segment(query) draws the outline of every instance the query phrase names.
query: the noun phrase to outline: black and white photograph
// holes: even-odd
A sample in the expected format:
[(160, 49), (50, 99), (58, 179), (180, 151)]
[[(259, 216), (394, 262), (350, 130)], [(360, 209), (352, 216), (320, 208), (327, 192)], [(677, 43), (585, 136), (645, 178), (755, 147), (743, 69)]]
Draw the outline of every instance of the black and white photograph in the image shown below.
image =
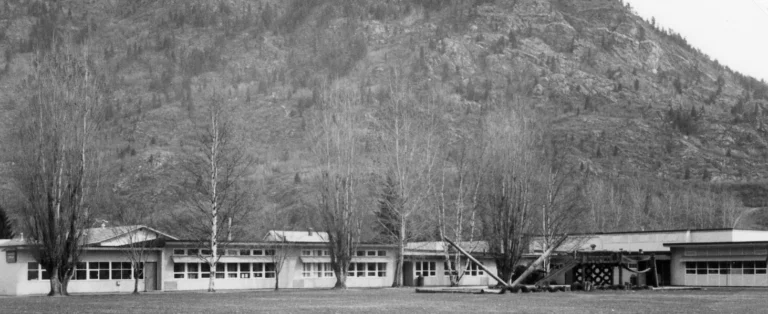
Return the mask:
[(766, 313), (768, 301), (768, 0), (0, 0), (0, 313)]

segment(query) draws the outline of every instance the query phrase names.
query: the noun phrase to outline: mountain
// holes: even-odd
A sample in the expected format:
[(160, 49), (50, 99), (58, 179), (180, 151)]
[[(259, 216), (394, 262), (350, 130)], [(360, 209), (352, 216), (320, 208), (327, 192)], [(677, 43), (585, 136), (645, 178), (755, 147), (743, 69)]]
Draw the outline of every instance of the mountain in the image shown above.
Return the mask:
[[(93, 63), (100, 71), (108, 125), (103, 159), (110, 172), (103, 178), (116, 195), (153, 204), (156, 222), (170, 232), (175, 229), (172, 213), (181, 206), (172, 188), (182, 183), (178, 164), (195, 126), (191, 117), (214, 91), (227, 97), (249, 152), (257, 158), (249, 182), (260, 195), (255, 207), (262, 211), (278, 209), (286, 227), (304, 228), (309, 222), (302, 212), (302, 176), (317, 167), (306, 147), (307, 110), (316, 104), (318, 91), (326, 84), (357, 86), (366, 93), (375, 94), (390, 83), (394, 73), (412, 82), (413, 88), (437, 91), (445, 102), (470, 112), (490, 99), (521, 100), (551, 120), (551, 136), (582, 171), (628, 192), (627, 182), (640, 182), (646, 208), (657, 202), (680, 204), (672, 194), (733, 196), (739, 211), (749, 210), (738, 223), (751, 226), (768, 226), (760, 208), (768, 203), (767, 85), (716, 62), (677, 35), (637, 16), (629, 7), (616, 0), (485, 0), (463, 1), (409, 0), (249, 1), (245, 0), (197, 1), (176, 0), (154, 1), (6, 0), (0, 7), (0, 70), (0, 116), (5, 136), (12, 130), (14, 112), (25, 103), (19, 83), (30, 71), (34, 47), (48, 47), (56, 36), (88, 45)], [(0, 164), (5, 208), (15, 208), (21, 202), (9, 178), (12, 163)], [(651, 221), (639, 226), (618, 225), (612, 228), (661, 228), (678, 226)], [(253, 235), (268, 228), (253, 214)], [(99, 215), (113, 220), (115, 204), (107, 205)]]

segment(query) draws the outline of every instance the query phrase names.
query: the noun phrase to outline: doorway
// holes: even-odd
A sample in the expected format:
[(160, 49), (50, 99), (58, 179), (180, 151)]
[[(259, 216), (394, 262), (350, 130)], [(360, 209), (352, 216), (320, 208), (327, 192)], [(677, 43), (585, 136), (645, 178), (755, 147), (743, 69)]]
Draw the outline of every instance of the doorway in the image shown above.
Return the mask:
[(157, 266), (157, 262), (148, 262), (144, 264), (144, 277), (145, 291), (153, 291), (157, 290), (157, 271), (156, 273)]

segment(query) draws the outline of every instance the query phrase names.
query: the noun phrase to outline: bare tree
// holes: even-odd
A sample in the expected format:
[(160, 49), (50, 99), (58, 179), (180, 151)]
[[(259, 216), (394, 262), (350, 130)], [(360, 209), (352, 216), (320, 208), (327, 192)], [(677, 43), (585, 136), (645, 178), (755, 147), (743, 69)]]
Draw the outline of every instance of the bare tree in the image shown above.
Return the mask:
[[(552, 143), (545, 153), (545, 157), (538, 160), (543, 163), (543, 167), (536, 167), (542, 171), (540, 179), (543, 186), (543, 198), (540, 202), (541, 212), (539, 222), (541, 227), (540, 232), (542, 236), (542, 252), (546, 252), (551, 247), (564, 243), (568, 236), (578, 231), (582, 226), (581, 218), (586, 211), (586, 207), (582, 205), (580, 188), (583, 184), (578, 171), (568, 165), (557, 149), (556, 144)], [(548, 273), (550, 269), (550, 260), (547, 256), (543, 262), (544, 271)]]
[(528, 248), (530, 237), (534, 230), (533, 224), (535, 211), (538, 182), (540, 170), (538, 135), (532, 122), (516, 110), (505, 110), (488, 116), (486, 127), (485, 156), (483, 162), (485, 169), (480, 188), (480, 196), (485, 236), (488, 240), (490, 254), (494, 256), (500, 278), (509, 283), (515, 267), (522, 255)]
[(336, 277), (335, 289), (346, 289), (347, 270), (360, 238), (363, 210), (368, 202), (364, 200), (367, 196), (366, 185), (368, 176), (362, 172), (362, 159), (360, 155), (363, 133), (360, 108), (355, 105), (359, 98), (353, 91), (329, 90), (323, 97), (323, 102), (316, 118), (317, 124), (311, 140), (316, 144), (314, 150), (321, 163), (320, 177), (314, 182), (319, 199), (317, 209), (319, 217), (319, 228), (328, 234), (331, 257), (331, 265)]
[(95, 159), (97, 140), (95, 136), (99, 128), (100, 102), (92, 71), (86, 61), (88, 57), (87, 48), (78, 49), (68, 44), (60, 44), (55, 51), (46, 53), (38, 52), (30, 63), (34, 65), (32, 75), (22, 83), (28, 103), (20, 112), (13, 132), (15, 180), (19, 191), (25, 197), (25, 203), (19, 214), (28, 233), (33, 256), (50, 275), (50, 296), (67, 295), (67, 285), (82, 251), (81, 246), (85, 237), (84, 230), (89, 226), (88, 201), (91, 196), (93, 178), (98, 174)]
[[(450, 245), (443, 239), (450, 238), (458, 244), (468, 239), (470, 247), (464, 247), (470, 251), (475, 250), (476, 221), (477, 211), (479, 207), (479, 195), (481, 168), (475, 163), (482, 160), (482, 151), (480, 145), (475, 145), (477, 138), (463, 138), (453, 144), (447, 155), (447, 164), (442, 165), (442, 173), (440, 179), (440, 188), (436, 189), (435, 214), (439, 234), (444, 243), (444, 259), (449, 271), (450, 286), (458, 286), (467, 269), (467, 262), (463, 262), (461, 255), (457, 254), (450, 255)], [(446, 177), (450, 179), (446, 184)]]
[(187, 180), (179, 191), (182, 198), (187, 206), (179, 216), (189, 230), (189, 235), (197, 238), (201, 246), (206, 246), (209, 251), (204, 255), (202, 249), (198, 256), (210, 266), (208, 292), (215, 292), (216, 267), (224, 249), (232, 240), (232, 224), (238, 222), (247, 212), (247, 201), (249, 196), (241, 186), (251, 164), (252, 160), (241, 147), (233, 124), (228, 115), (224, 101), (220, 96), (214, 95), (207, 105), (204, 112), (204, 123), (199, 126), (192, 142), (193, 149), (187, 152), (182, 166)]
[(279, 276), (281, 272), (288, 255), (289, 243), (286, 238), (284, 233), (282, 234), (277, 234), (277, 238), (268, 246), (268, 250), (272, 250), (271, 258), (274, 266), (275, 276), (275, 284), (274, 289), (279, 291)]
[(145, 223), (149, 222), (152, 216), (150, 206), (137, 201), (133, 202), (121, 202), (117, 217), (122, 222), (122, 226), (118, 226), (111, 228), (114, 237), (125, 237), (120, 246), (122, 252), (129, 260), (133, 269), (134, 289), (133, 294), (139, 294), (139, 280), (143, 279), (144, 267), (154, 249), (158, 247), (159, 235), (154, 232), (142, 228)]
[(380, 150), (377, 155), (387, 180), (383, 186), (387, 189), (380, 201), (388, 215), (377, 215), (380, 224), (384, 224), (389, 233), (387, 241), (398, 245), (398, 251), (393, 286), (397, 287), (402, 286), (402, 271), (405, 245), (427, 229), (412, 220), (420, 212), (427, 208), (428, 200), (431, 194), (433, 172), (438, 151), (438, 140), (436, 134), (438, 122), (435, 113), (435, 102), (430, 98), (422, 102), (417, 101), (407, 88), (399, 84), (392, 84), (389, 93), (389, 99), (383, 105), (375, 127), (378, 133)]

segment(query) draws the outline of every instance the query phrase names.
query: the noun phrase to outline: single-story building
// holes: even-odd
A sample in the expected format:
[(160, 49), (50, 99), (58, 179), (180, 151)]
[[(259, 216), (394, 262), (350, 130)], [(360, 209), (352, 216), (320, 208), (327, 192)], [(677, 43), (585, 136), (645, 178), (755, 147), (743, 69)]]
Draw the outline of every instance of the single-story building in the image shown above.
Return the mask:
[[(447, 243), (442, 241), (433, 242), (413, 242), (407, 243), (404, 254), (403, 277), (403, 283), (407, 286), (450, 286), (451, 269), (446, 259), (454, 260), (460, 253)], [(458, 283), (463, 286), (483, 286), (496, 285), (497, 281), (490, 276), (480, 267), (462, 256), (460, 260), (465, 267), (464, 274)], [(486, 241), (464, 241), (456, 244), (469, 253), (490, 271), (496, 272), (496, 264), (494, 259), (487, 253), (488, 245)]]
[[(196, 241), (182, 240), (146, 226), (103, 227), (88, 229), (83, 252), (68, 287), (69, 293), (89, 293), (132, 292), (134, 285), (134, 277), (139, 276), (139, 291), (152, 291), (205, 290), (208, 286), (210, 273), (207, 261), (211, 252)], [(335, 285), (336, 279), (330, 265), (330, 257), (326, 234), (322, 232), (306, 231), (271, 231), (259, 242), (232, 242), (219, 252), (221, 256), (218, 260), (215, 285), (216, 290), (273, 288), (278, 278), (280, 288), (329, 288)], [(49, 293), (48, 273), (35, 261), (30, 250), (30, 244), (23, 239), (0, 240), (0, 249), (5, 257), (0, 260), (0, 295), (36, 295)], [(395, 246), (371, 243), (358, 243), (347, 274), (347, 287), (390, 287), (393, 281), (396, 257)], [(133, 269), (128, 256), (129, 243), (136, 240), (145, 241), (153, 240), (152, 246), (146, 250), (146, 260), (140, 270)], [(275, 266), (282, 257), (284, 261), (280, 271)]]
[[(646, 231), (571, 235), (566, 242), (554, 252), (551, 258), (552, 269), (547, 280), (562, 284), (590, 281), (596, 284), (619, 284), (630, 283), (642, 285), (653, 285), (655, 279), (651, 271), (651, 263), (655, 258), (659, 286), (768, 286), (768, 274), (766, 274), (766, 259), (768, 255), (768, 230), (717, 229)], [(543, 253), (542, 237), (535, 237), (525, 258), (526, 263), (530, 263)]]

